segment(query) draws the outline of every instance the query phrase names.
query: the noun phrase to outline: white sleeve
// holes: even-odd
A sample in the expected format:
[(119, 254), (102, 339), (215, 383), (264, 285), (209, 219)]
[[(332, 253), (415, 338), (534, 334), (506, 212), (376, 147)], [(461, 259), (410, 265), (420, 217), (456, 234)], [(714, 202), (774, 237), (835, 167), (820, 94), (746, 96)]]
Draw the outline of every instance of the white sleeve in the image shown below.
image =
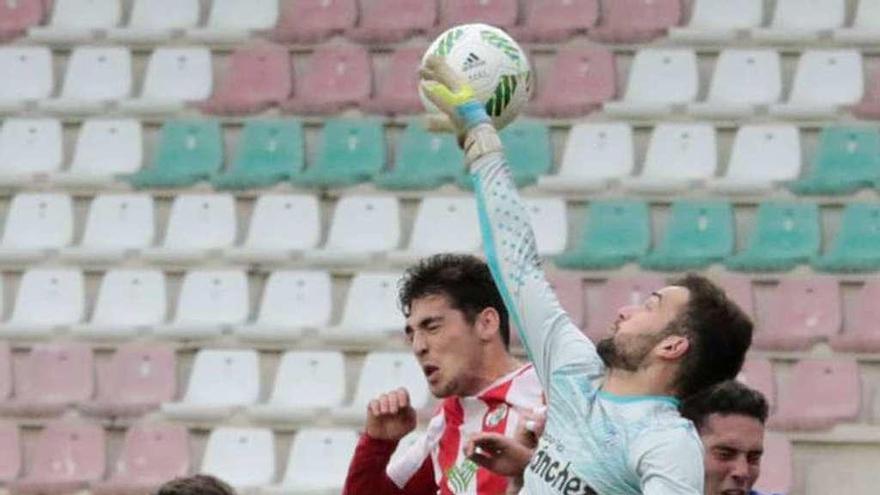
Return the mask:
[(683, 427), (654, 432), (649, 432), (640, 436), (631, 453), (631, 460), (640, 478), (643, 495), (703, 495), (704, 483), (703, 448), (699, 438), (694, 431)]
[(576, 327), (561, 306), (542, 269), (528, 212), (515, 186), (503, 153), (490, 153), (480, 158), (471, 166), (483, 240), (488, 263), (494, 279), (509, 312), (512, 327), (516, 329), (545, 391), (550, 391), (549, 378), (553, 371), (565, 366), (576, 366), (589, 376), (600, 376), (603, 371), (603, 365), (592, 342)]

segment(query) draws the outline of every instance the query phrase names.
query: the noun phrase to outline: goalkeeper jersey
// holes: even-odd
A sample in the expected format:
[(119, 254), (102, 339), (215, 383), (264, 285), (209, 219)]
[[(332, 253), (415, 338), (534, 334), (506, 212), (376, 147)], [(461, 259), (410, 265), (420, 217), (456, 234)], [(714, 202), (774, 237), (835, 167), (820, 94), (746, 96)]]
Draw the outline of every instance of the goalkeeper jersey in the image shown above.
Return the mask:
[(601, 390), (604, 366), (592, 343), (571, 321), (560, 305), (542, 270), (528, 213), (516, 189), (502, 153), (493, 153), (480, 158), (472, 166), (479, 216), (487, 259), (495, 280), (547, 396), (548, 414), (545, 430), (525, 475), (522, 495), (703, 495), (703, 467), (702, 444), (691, 422), (680, 417), (675, 398), (655, 396), (616, 396)]

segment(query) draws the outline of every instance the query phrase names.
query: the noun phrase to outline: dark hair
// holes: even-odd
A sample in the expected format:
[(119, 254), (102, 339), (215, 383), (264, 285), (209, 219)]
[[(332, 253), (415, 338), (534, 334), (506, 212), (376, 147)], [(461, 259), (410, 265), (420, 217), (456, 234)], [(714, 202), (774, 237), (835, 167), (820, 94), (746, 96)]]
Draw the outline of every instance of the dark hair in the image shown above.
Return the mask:
[(684, 400), (680, 408), (682, 416), (692, 421), (699, 431), (704, 425), (706, 420), (711, 414), (730, 415), (740, 415), (753, 418), (764, 424), (768, 415), (768, 404), (762, 393), (734, 380), (726, 380)]
[(752, 340), (753, 325), (749, 317), (741, 310), (737, 304), (728, 298), (723, 290), (704, 277), (694, 274), (689, 274), (671, 284), (689, 289), (689, 300), (681, 315), (673, 323), (680, 333), (688, 337), (690, 342), (690, 348), (681, 361), (681, 366), (675, 384), (679, 397), (685, 398), (722, 381), (732, 379), (739, 373)]
[(507, 309), (493, 279), (487, 264), (475, 256), (460, 254), (438, 254), (423, 259), (404, 273), (399, 285), (399, 301), (404, 315), (409, 316), (412, 302), (417, 299), (431, 295), (442, 295), (447, 297), (452, 307), (463, 312), (467, 321), (473, 325), (477, 315), (485, 309), (491, 307), (499, 313), (499, 333), (506, 349), (509, 345), (509, 319)]
[(177, 478), (165, 483), (158, 488), (154, 495), (236, 495), (235, 490), (229, 485), (223, 481), (213, 476), (202, 474), (198, 474), (192, 476)]

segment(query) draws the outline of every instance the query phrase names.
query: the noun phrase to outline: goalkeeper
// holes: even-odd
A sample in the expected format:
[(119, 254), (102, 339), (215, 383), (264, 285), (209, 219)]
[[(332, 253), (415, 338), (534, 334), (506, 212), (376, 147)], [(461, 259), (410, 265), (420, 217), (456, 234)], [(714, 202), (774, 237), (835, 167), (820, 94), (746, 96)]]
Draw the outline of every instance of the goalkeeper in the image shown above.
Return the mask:
[(432, 128), (444, 127), (458, 133), (474, 183), (487, 262), (548, 399), (547, 426), (524, 476), (523, 492), (532, 495), (685, 495), (703, 495), (703, 462), (701, 441), (691, 422), (678, 414), (679, 400), (718, 382), (733, 378), (739, 371), (751, 341), (752, 322), (717, 286), (702, 277), (692, 274), (655, 293), (640, 306), (621, 308), (610, 337), (594, 345), (571, 321), (561, 307), (542, 270), (528, 214), (511, 178), (498, 136), (482, 105), (474, 99), (472, 87), (447, 66), (441, 57), (429, 57), (421, 71), (423, 92), (446, 115), (432, 117)]

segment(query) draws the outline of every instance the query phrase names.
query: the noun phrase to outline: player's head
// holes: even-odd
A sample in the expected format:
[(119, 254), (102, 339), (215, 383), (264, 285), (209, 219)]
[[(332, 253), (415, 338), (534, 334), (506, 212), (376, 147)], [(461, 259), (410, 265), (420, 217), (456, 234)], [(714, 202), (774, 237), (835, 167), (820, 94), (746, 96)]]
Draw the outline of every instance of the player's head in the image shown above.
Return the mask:
[(177, 478), (167, 482), (160, 486), (154, 495), (236, 495), (235, 490), (225, 482), (213, 476), (201, 474), (197, 474), (192, 476)]
[(681, 406), (682, 415), (695, 423), (704, 446), (705, 484), (705, 495), (747, 495), (760, 475), (760, 463), (763, 450), (764, 426), (768, 413), (768, 404), (761, 393), (733, 380), (728, 380), (715, 385), (685, 400)]
[(401, 281), (399, 297), (402, 310), (407, 319), (406, 334), (416, 356), (423, 368), (431, 391), (437, 397), (474, 394), (480, 390), (481, 374), (489, 359), (506, 352), (509, 342), (509, 327), (507, 311), (486, 263), (474, 256), (466, 255), (441, 254), (426, 258), (406, 271)]
[(612, 335), (598, 343), (597, 350), (608, 367), (629, 372), (638, 372), (652, 367), (675, 371), (663, 374), (667, 382), (664, 388), (680, 397), (686, 397), (721, 381), (734, 378), (739, 371), (752, 338), (752, 323), (739, 307), (725, 295), (724, 291), (704, 277), (690, 274), (654, 293), (641, 305), (621, 308), (612, 329)]

